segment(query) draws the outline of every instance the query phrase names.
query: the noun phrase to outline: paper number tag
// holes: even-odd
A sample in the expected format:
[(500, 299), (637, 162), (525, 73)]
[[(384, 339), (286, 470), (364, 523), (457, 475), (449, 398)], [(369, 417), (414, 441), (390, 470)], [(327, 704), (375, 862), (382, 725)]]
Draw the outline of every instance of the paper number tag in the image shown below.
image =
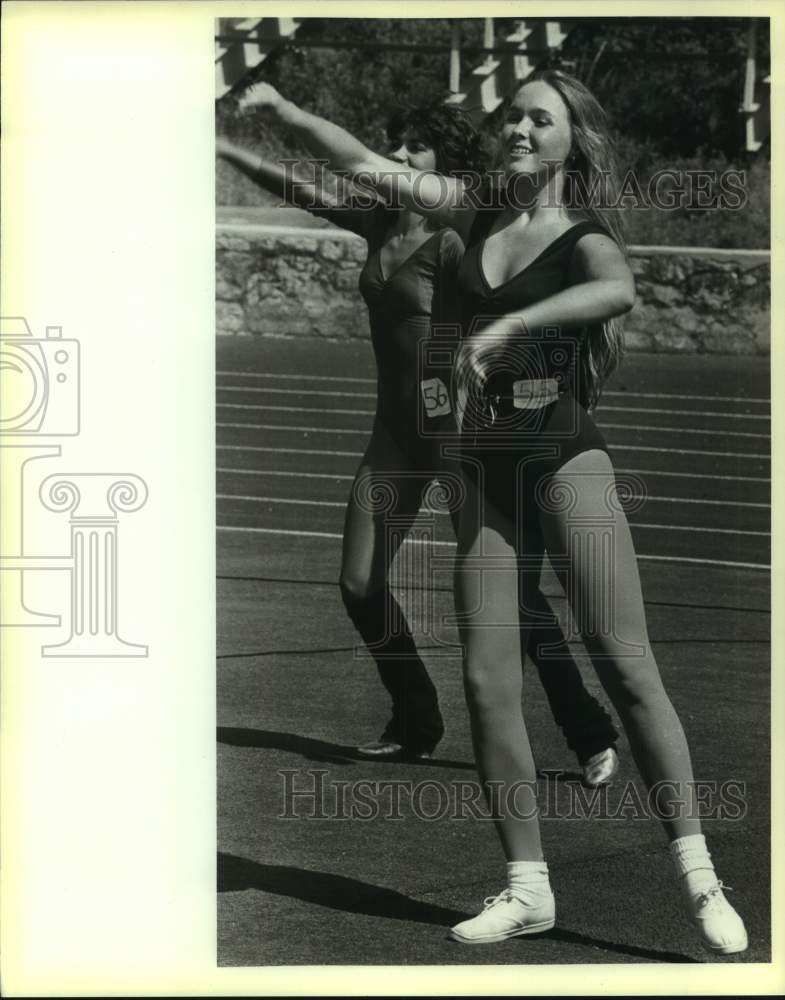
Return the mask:
[(437, 417), (451, 412), (451, 407), (448, 392), (442, 380), (438, 378), (434, 378), (421, 381), (421, 392), (426, 412), (429, 417)]
[(513, 383), (513, 406), (517, 409), (539, 409), (558, 399), (558, 383), (553, 379), (543, 379), (541, 380), (521, 380)]

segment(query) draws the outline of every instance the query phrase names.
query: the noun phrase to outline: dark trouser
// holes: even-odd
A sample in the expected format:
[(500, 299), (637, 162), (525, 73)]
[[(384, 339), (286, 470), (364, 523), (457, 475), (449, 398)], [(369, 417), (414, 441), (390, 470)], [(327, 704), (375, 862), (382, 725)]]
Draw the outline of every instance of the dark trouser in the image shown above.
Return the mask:
[[(366, 599), (355, 599), (343, 588), (342, 595), (348, 614), (375, 660), (380, 677), (392, 700), (392, 716), (381, 738), (398, 742), (409, 752), (432, 751), (444, 732), (436, 690), (417, 652), (411, 632), (400, 608), (387, 585)], [(527, 652), (536, 666), (556, 724), (562, 729), (569, 747), (582, 763), (594, 754), (614, 744), (618, 736), (609, 715), (586, 689), (560, 629), (554, 619), (551, 625), (540, 625), (533, 631)], [(540, 651), (539, 646), (549, 646), (548, 655)]]
[[(554, 719), (564, 734), (568, 746), (577, 756), (579, 763), (583, 764), (593, 755), (615, 744), (618, 734), (608, 713), (584, 686), (581, 675), (560, 629), (555, 621), (549, 626), (540, 625), (532, 631), (526, 652), (536, 667)], [(551, 645), (547, 657), (540, 652), (540, 645)]]
[(436, 690), (417, 652), (411, 632), (403, 614), (387, 584), (382, 589), (364, 599), (355, 599), (342, 587), (342, 595), (348, 614), (375, 660), (380, 677), (392, 700), (392, 716), (381, 738), (398, 742), (409, 752), (431, 752), (439, 741), (444, 731)]

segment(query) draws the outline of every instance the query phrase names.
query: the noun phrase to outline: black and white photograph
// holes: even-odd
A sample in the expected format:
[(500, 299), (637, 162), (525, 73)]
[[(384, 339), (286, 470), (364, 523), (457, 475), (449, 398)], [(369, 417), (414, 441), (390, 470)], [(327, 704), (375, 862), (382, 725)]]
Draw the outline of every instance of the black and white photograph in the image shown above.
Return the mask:
[(782, 196), (784, 7), (778, 0), (590, 3), (307, 0), (4, 0), (0, 6), (0, 857), (0, 991), (3, 996), (299, 996), (784, 995), (783, 554), (776, 535), (782, 490)]
[(218, 843), (218, 958), (220, 965), (518, 965), (770, 961), (770, 700), (770, 65), (767, 17), (502, 18), (467, 19), (225, 18), (216, 21), (216, 368)]

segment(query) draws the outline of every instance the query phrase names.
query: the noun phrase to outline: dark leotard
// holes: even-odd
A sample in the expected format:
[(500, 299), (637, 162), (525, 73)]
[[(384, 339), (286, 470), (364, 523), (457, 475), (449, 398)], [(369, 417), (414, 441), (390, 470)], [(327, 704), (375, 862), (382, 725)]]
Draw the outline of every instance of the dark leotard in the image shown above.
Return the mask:
[[(426, 385), (427, 405), (421, 389), (421, 382), (438, 378), (447, 389), (450, 385), (452, 354), (446, 349), (441, 363), (423, 348), (431, 336), (433, 324), (449, 323), (455, 307), (454, 281), (463, 251), (461, 239), (451, 228), (437, 230), (386, 276), (382, 271), (381, 251), (386, 234), (398, 214), (380, 205), (371, 210), (321, 209), (314, 213), (364, 237), (369, 245), (368, 257), (360, 275), (359, 288), (368, 308), (372, 343), (377, 363), (377, 402), (376, 425), (388, 433), (410, 461), (423, 470), (434, 471), (440, 435), (454, 428), (452, 415), (430, 416), (427, 409), (443, 397), (438, 387)], [(455, 347), (454, 341), (445, 336), (445, 347)]]
[[(461, 449), (463, 472), (481, 485), (485, 496), (511, 520), (516, 520), (531, 503), (538, 484), (545, 485), (549, 477), (575, 455), (593, 449), (607, 451), (605, 440), (580, 402), (579, 357), (589, 329), (562, 331), (555, 329), (533, 335), (523, 332), (492, 366), (483, 401), (467, 407), (462, 426)], [(482, 249), (497, 213), (483, 211), (476, 218), (458, 275), (464, 335), (469, 337), (496, 319), (558, 293), (569, 285), (569, 265), (577, 240), (589, 233), (609, 234), (593, 222), (579, 222), (554, 240), (532, 263), (496, 288), (490, 288), (482, 269)], [(533, 380), (559, 392), (557, 399), (539, 407), (521, 408)]]

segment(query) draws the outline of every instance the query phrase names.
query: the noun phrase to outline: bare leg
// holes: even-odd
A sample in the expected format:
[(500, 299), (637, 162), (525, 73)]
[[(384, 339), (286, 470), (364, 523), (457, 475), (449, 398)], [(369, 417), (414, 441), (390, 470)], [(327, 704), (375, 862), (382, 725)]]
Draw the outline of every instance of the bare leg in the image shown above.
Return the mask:
[(576, 622), (605, 689), (623, 722), (638, 769), (649, 788), (665, 781), (657, 799), (663, 823), (670, 839), (701, 833), (694, 798), (691, 761), (682, 726), (664, 689), (649, 642), (638, 569), (627, 519), (616, 496), (613, 469), (606, 453), (592, 450), (574, 457), (552, 477), (540, 518), (547, 547), (570, 600)]
[[(532, 548), (533, 563), (521, 573), (513, 540), (513, 526), (479, 495), (470, 482), (467, 488), (467, 500), (462, 512), (457, 555), (455, 597), (464, 652), (464, 682), (477, 767), (489, 800), (508, 861), (539, 861), (543, 859), (536, 805), (535, 767), (522, 713), (522, 651), (528, 639), (528, 629), (520, 627), (518, 599), (519, 576), (536, 589), (539, 578), (538, 549), (541, 559), (541, 544), (534, 538)], [(496, 783), (497, 795), (488, 782)]]
[[(526, 653), (535, 665), (555, 722), (562, 729), (568, 746), (576, 755), (581, 764), (600, 751), (615, 745), (618, 735), (609, 715), (599, 703), (588, 691), (555, 616), (538, 586), (531, 594), (532, 609), (536, 614), (536, 621), (531, 625)], [(438, 461), (439, 468), (449, 476), (457, 478), (461, 476), (460, 465), (456, 460), (442, 456)], [(456, 536), (459, 535), (459, 509), (455, 505), (450, 511)]]

